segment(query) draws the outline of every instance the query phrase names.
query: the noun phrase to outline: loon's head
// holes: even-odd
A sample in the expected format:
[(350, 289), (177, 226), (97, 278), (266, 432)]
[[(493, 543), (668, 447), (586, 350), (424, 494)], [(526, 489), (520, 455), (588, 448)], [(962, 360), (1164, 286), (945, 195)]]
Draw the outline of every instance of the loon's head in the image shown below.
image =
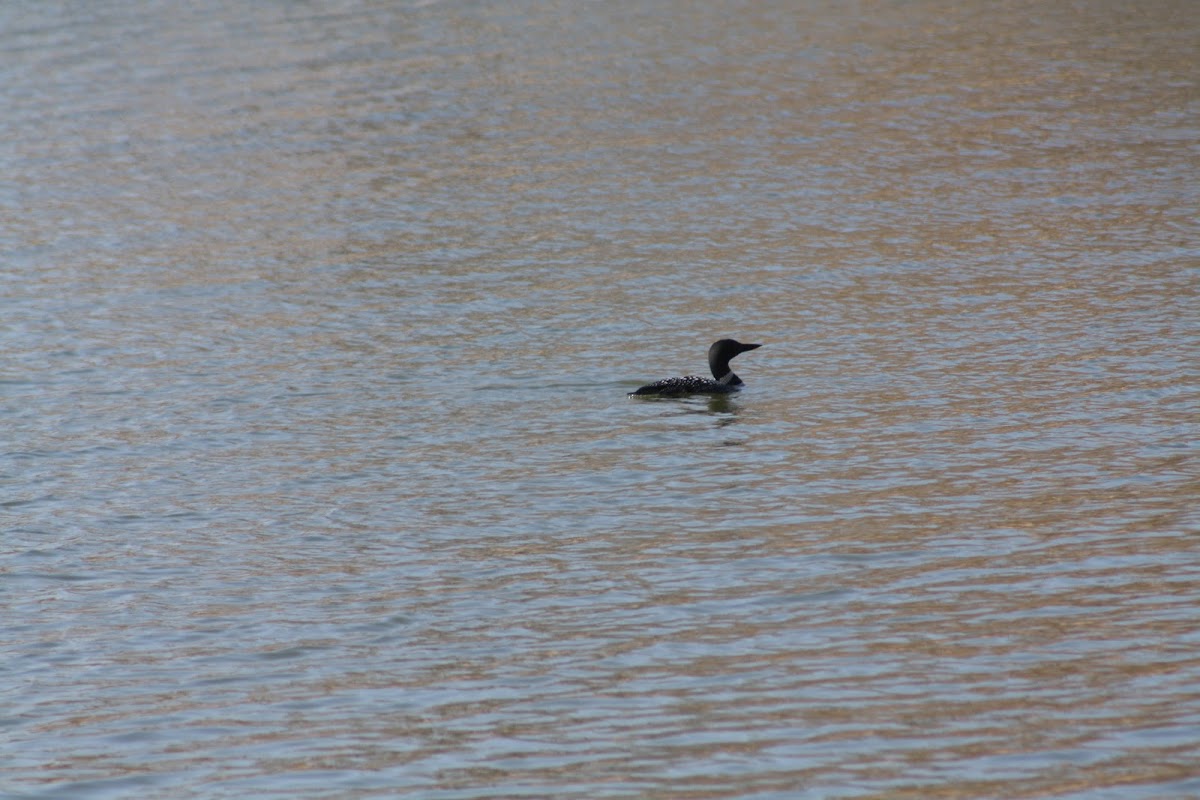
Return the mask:
[(761, 344), (744, 344), (732, 339), (722, 339), (712, 344), (709, 350), (708, 357), (710, 368), (715, 379), (722, 383), (733, 385), (741, 385), (742, 381), (732, 371), (729, 367), (729, 361), (741, 353), (756, 349), (762, 346)]

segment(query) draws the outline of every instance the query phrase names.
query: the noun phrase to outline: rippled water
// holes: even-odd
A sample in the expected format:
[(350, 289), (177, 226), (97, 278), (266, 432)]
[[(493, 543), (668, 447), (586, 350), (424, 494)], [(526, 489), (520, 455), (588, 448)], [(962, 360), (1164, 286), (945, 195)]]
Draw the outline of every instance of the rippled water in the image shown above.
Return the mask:
[[(423, 798), (1161, 798), (1200, 797), (1200, 480), (1197, 451), (1200, 92), (1194, 58), (1200, 20), (1188, 3), (1079, 4), (513, 3), (129, 4), (17, 4), (0, 9), (0, 553), (0, 796), (16, 798), (418, 797)], [(734, 362), (748, 389), (730, 400), (632, 401), (625, 393), (654, 378), (703, 371), (707, 344), (725, 335), (766, 344)]]

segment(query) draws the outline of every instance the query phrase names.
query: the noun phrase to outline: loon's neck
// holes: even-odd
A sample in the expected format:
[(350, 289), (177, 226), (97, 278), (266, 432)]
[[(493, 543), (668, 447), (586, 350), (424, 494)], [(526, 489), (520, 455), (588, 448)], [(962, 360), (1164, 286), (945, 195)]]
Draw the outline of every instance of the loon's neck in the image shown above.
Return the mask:
[(729, 365), (729, 358), (712, 358), (710, 353), (710, 370), (715, 380), (719, 383), (726, 385), (741, 385), (742, 381), (731, 369)]

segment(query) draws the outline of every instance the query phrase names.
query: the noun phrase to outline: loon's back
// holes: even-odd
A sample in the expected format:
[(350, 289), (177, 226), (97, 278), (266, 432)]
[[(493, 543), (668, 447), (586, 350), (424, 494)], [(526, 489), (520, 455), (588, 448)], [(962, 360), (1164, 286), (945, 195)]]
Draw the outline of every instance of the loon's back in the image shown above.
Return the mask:
[(726, 384), (698, 376), (685, 376), (665, 379), (643, 386), (630, 394), (635, 395), (680, 396), (694, 394), (725, 394), (737, 391), (740, 385)]

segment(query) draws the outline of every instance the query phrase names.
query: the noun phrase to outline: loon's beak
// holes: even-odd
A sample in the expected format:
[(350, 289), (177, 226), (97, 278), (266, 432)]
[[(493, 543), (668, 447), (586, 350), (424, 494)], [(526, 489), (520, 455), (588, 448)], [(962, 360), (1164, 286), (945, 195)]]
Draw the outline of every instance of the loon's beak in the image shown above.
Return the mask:
[(756, 349), (762, 346), (761, 344), (740, 344), (741, 349), (740, 352), (744, 352)]

